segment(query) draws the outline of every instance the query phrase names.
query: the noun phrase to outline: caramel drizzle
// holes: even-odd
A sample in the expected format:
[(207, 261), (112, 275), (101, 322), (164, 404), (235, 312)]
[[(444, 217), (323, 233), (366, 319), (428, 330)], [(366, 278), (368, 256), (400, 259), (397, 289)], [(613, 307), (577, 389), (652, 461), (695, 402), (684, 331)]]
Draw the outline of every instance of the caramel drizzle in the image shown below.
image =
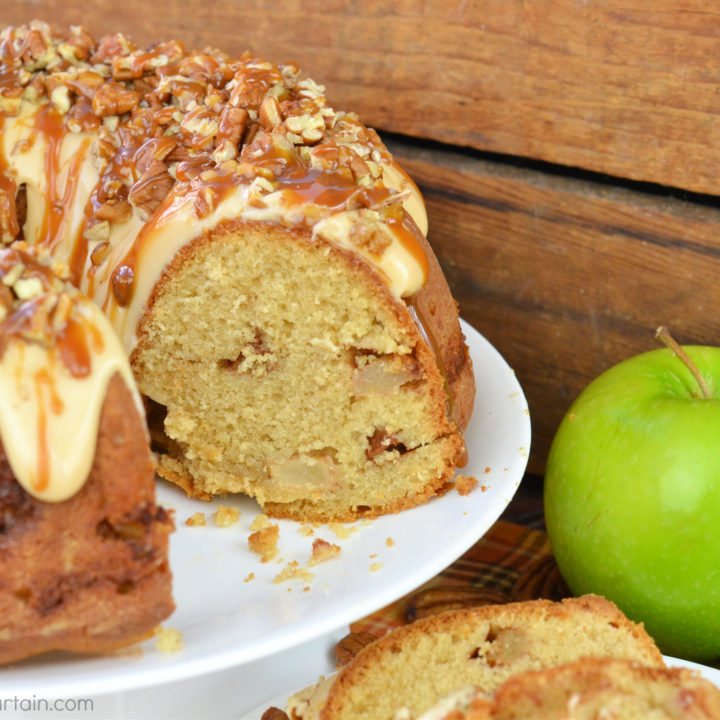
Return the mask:
[[(9, 168), (2, 145), (0, 142), (0, 213), (4, 214), (7, 219), (7, 226), (5, 230), (8, 234), (8, 239), (17, 237), (20, 231), (16, 210), (15, 199), (17, 191), (17, 187), (15, 182), (8, 172)], [(0, 133), (2, 133), (5, 120), (4, 114), (0, 113)], [(1, 235), (3, 229), (0, 226), (0, 242), (3, 239)]]
[[(48, 427), (47, 409), (58, 416), (63, 413), (64, 405), (58, 394), (55, 384), (55, 377), (48, 366), (37, 371), (34, 376), (34, 381), (38, 413), (37, 417), (38, 457), (37, 475), (33, 487), (38, 493), (47, 490), (50, 480), (50, 441)], [(44, 395), (48, 397), (46, 401)]]

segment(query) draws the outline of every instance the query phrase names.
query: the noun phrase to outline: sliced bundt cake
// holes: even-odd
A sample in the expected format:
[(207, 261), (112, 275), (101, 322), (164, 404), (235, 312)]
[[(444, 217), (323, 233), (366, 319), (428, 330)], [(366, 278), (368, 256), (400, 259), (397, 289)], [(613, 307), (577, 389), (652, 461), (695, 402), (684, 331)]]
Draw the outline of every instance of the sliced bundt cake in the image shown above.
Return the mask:
[(178, 42), (165, 42), (140, 51), (123, 35), (106, 36), (98, 43), (79, 27), (62, 34), (36, 23), (3, 32), (0, 149), (0, 226), (6, 243), (20, 236), (68, 263), (74, 281), (102, 307), (122, 338), (142, 393), (152, 400), (158, 445), (163, 451), (158, 471), (199, 498), (227, 492), (249, 492), (273, 515), (318, 520), (342, 520), (394, 511), (422, 502), (443, 489), (466, 454), (461, 433), (470, 418), (474, 395), (473, 372), (453, 299), (425, 237), (426, 219), (420, 194), (377, 137), (352, 114), (330, 108), (321, 86), (301, 76), (295, 64), (273, 65), (248, 54), (234, 60), (215, 50), (188, 53)]

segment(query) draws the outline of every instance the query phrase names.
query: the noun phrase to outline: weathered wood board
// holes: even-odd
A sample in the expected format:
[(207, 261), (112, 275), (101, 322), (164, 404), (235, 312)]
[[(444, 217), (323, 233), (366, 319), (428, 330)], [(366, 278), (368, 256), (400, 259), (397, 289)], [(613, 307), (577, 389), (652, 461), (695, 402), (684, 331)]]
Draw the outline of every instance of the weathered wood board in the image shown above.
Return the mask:
[(680, 343), (720, 344), (720, 316), (715, 278), (720, 277), (720, 211), (689, 203), (472, 159), (461, 153), (430, 151), (396, 143), (391, 148), (418, 183), (427, 201), (430, 223), (429, 238), (438, 255), (463, 316), (498, 348), (516, 372), (528, 398), (533, 426), (533, 447), (529, 470), (542, 473), (549, 444), (561, 418), (581, 389), (603, 370), (628, 356), (662, 346), (653, 337), (658, 324), (667, 324)]

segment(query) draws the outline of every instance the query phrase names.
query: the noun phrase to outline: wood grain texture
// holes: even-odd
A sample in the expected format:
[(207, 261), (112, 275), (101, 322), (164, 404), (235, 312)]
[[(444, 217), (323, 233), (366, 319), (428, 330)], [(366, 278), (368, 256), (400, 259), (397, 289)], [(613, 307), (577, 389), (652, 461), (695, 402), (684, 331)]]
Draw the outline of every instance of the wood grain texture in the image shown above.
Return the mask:
[(606, 368), (637, 353), (662, 347), (653, 337), (658, 324), (666, 324), (683, 344), (720, 344), (720, 317), (715, 279), (720, 273), (720, 212), (686, 203), (484, 162), (455, 153), (430, 151), (394, 144), (393, 150), (425, 194), (430, 220), (430, 238), (464, 317), (494, 344), (514, 369), (528, 398), (533, 428), (533, 443), (529, 471), (542, 474), (550, 443), (561, 418), (581, 389)]
[(1, 23), (18, 23), (36, 16), (62, 24), (83, 23), (95, 34), (124, 30), (143, 45), (173, 36), (191, 46), (212, 44), (234, 54), (248, 48), (273, 61), (295, 60), (327, 88), (335, 106), (358, 111), (367, 123), (389, 131), (495, 152), (517, 155), (713, 194), (720, 194), (720, 6), (703, 0), (557, 0), (399, 0), (391, 4), (380, 0), (291, 0), (281, 3), (264, 0), (177, 0), (167, 3), (66, 0), (0, 0)]

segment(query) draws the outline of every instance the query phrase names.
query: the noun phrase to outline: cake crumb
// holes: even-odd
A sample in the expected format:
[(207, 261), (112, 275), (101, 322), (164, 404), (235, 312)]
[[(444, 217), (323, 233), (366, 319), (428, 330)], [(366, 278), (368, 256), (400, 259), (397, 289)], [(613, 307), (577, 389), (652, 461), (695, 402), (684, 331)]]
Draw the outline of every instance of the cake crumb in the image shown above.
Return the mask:
[(169, 653), (173, 653), (182, 650), (184, 646), (182, 633), (178, 629), (159, 626), (154, 629), (154, 634), (156, 638), (156, 647), (160, 652)]
[(251, 572), (244, 580), (246, 583), (254, 579), (255, 577), (255, 576), (254, 572)]
[(455, 483), (458, 493), (463, 496), (467, 496), (478, 483), (478, 481), (475, 477), (462, 475), (457, 475)]
[(297, 579), (309, 582), (314, 578), (314, 574), (305, 568), (300, 567), (298, 561), (290, 561), (282, 571), (273, 579), (273, 583), (276, 584), (286, 581)]
[(392, 537), (388, 537), (385, 542), (386, 546), (390, 547), (394, 546), (394, 539), (393, 541)]
[(369, 568), (371, 572), (375, 572), (381, 569), (383, 566), (381, 562), (375, 562), (370, 565)]
[(312, 536), (314, 533), (314, 529), (310, 525), (304, 524), (302, 524), (298, 531), (301, 536)]
[(327, 528), (334, 533), (338, 539), (343, 540), (347, 539), (353, 534), (360, 529), (357, 527), (353, 527), (345, 525), (341, 523), (329, 523)]
[(201, 512), (197, 512), (186, 519), (185, 524), (188, 526), (193, 527), (206, 526), (206, 518), (205, 513)]
[(270, 561), (277, 555), (278, 551), (277, 545), (279, 537), (279, 526), (270, 524), (255, 532), (248, 537), (248, 546), (251, 551), (262, 556), (262, 562), (265, 563)]
[(261, 530), (271, 525), (271, 523), (266, 515), (262, 514), (258, 514), (253, 520), (250, 526), (250, 530), (255, 531)]
[(341, 549), (339, 545), (332, 544), (320, 538), (316, 538), (313, 542), (312, 547), (312, 554), (307, 564), (311, 566), (324, 562), (338, 555)]
[(220, 505), (217, 510), (213, 515), (214, 522), (217, 526), (222, 528), (231, 526), (238, 522), (240, 514), (238, 509), (223, 505)]

